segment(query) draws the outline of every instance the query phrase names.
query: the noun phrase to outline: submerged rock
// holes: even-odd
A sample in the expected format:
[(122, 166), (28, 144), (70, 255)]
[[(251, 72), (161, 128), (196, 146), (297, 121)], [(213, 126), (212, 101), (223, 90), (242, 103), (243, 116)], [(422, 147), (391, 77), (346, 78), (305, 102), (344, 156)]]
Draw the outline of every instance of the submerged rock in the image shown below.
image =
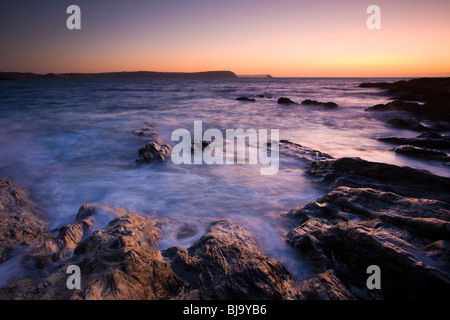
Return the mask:
[(334, 109), (338, 108), (338, 105), (336, 103), (332, 102), (328, 102), (324, 103), (325, 102), (319, 102), (315, 100), (305, 99), (307, 100), (302, 101), (301, 104), (306, 105), (322, 106), (327, 108), (330, 109)]
[(257, 101), (253, 98), (249, 98), (244, 96), (242, 96), (237, 98), (234, 100), (240, 101), (249, 102), (253, 102)]
[(427, 132), (414, 138), (390, 137), (378, 137), (377, 140), (391, 143), (399, 145), (412, 145), (418, 147), (424, 148), (441, 149), (450, 149), (450, 138), (447, 136), (443, 136), (437, 133), (433, 132)]

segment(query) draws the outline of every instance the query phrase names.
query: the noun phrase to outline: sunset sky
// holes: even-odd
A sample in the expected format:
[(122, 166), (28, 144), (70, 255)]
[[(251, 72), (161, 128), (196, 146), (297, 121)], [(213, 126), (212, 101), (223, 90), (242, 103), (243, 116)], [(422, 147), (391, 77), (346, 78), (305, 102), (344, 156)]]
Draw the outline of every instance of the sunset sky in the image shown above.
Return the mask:
[[(10, 1), (0, 0), (0, 44), (0, 71), (11, 71), (45, 73), (126, 71), (175, 71), (188, 72), (212, 70), (230, 70), (238, 74), (269, 74), (276, 76), (450, 76), (450, 0), (370, 0), (341, 1), (325, 0), (312, 1), (294, 0), (127, 0), (46, 0), (32, 1), (20, 0)], [(381, 9), (381, 30), (370, 30), (366, 27), (367, 7), (376, 3)], [(68, 30), (66, 8), (74, 3), (81, 8), (81, 30)]]

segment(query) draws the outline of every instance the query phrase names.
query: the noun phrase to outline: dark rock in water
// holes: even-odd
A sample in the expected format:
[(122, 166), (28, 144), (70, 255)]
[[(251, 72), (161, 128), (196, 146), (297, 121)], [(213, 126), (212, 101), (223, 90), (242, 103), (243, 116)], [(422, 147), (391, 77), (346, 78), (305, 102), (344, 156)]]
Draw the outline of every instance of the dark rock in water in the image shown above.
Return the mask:
[(163, 162), (167, 160), (171, 153), (172, 149), (170, 145), (164, 144), (160, 145), (153, 141), (150, 141), (142, 148), (138, 150), (139, 158), (135, 160), (138, 163), (146, 163), (150, 162), (159, 161)]
[(250, 98), (243, 96), (237, 98), (234, 100), (241, 101), (250, 102), (254, 102), (257, 101), (253, 98)]
[[(405, 81), (404, 80), (392, 83), (368, 84), (361, 84), (360, 87), (376, 87), (387, 90), (387, 93), (397, 100), (396, 105), (379, 105), (368, 109), (371, 110), (401, 110), (411, 112), (418, 116), (437, 121), (450, 121), (450, 78), (422, 78)], [(422, 106), (415, 106), (411, 103), (403, 102), (403, 106), (399, 101), (401, 100), (412, 101), (422, 101), (426, 103)]]
[(280, 97), (278, 100), (278, 104), (297, 104), (297, 103), (288, 98), (284, 97)]
[(405, 111), (415, 113), (419, 113), (419, 111), (422, 106), (420, 104), (412, 102), (407, 102), (400, 100), (394, 100), (394, 101), (384, 104), (378, 104), (372, 107), (367, 108), (366, 111)]
[(413, 130), (416, 131), (428, 131), (431, 129), (423, 125), (418, 121), (412, 119), (392, 118), (385, 121), (387, 123), (396, 128)]
[(10, 258), (9, 254), (15, 245), (31, 246), (38, 245), (48, 239), (53, 237), (47, 230), (49, 224), (38, 215), (37, 207), (33, 202), (29, 200), (27, 191), (19, 186), (7, 180), (0, 179), (0, 264)]
[[(332, 269), (357, 297), (365, 299), (396, 299), (440, 298), (450, 292), (450, 263), (448, 246), (442, 244), (447, 243), (450, 238), (450, 204), (441, 201), (401, 196), (397, 194), (369, 188), (361, 188), (339, 187), (317, 200), (315, 207), (310, 203), (296, 210), (298, 215), (305, 217), (300, 225), (289, 232), (288, 240), (292, 245), (305, 254), (319, 272)], [(365, 284), (366, 272), (368, 265), (376, 265), (380, 267), (382, 275), (381, 290), (368, 290)]]
[(302, 100), (301, 104), (306, 105), (324, 106), (325, 107), (330, 109), (334, 109), (339, 107), (338, 106), (336, 103), (332, 102), (328, 102), (324, 103), (325, 102), (319, 102), (315, 100), (311, 100), (307, 99), (303, 101)]
[(308, 172), (314, 176), (320, 178), (322, 182), (328, 184), (332, 189), (339, 186), (360, 187), (368, 187), (393, 192), (400, 195), (416, 197), (423, 197), (445, 201), (450, 203), (450, 178), (437, 176), (427, 171), (415, 169), (408, 167), (401, 167), (394, 165), (367, 161), (359, 158), (340, 158), (335, 160), (321, 160), (312, 162)]
[(176, 270), (185, 270), (184, 274), (188, 275), (190, 282), (198, 283), (200, 299), (290, 299), (298, 297), (298, 293), (293, 287), (294, 281), (280, 262), (267, 257), (259, 251), (251, 234), (247, 231), (227, 220), (220, 220), (211, 224), (206, 234), (197, 241), (187, 250), (179, 248), (167, 250), (162, 254), (170, 258), (172, 267)]
[(359, 87), (374, 87), (382, 89), (387, 89), (389, 94), (397, 98), (398, 99), (414, 101), (444, 101), (450, 99), (450, 78), (420, 78), (407, 81), (403, 80), (392, 83), (364, 83), (359, 85)]
[(395, 152), (400, 154), (404, 154), (409, 156), (429, 159), (436, 160), (449, 161), (450, 157), (448, 157), (446, 153), (438, 150), (419, 147), (414, 146), (410, 145), (402, 145), (394, 149)]
[(450, 137), (441, 135), (437, 133), (433, 132), (428, 132), (418, 136), (415, 138), (388, 137), (380, 137), (376, 139), (378, 140), (399, 145), (412, 145), (418, 147), (436, 149), (450, 149)]

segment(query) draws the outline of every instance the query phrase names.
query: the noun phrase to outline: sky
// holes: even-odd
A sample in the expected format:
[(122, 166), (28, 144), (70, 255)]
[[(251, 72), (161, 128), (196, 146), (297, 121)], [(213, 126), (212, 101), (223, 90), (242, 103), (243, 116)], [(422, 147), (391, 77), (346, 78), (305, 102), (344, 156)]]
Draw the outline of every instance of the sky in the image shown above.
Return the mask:
[[(307, 0), (107, 0), (38, 0), (0, 0), (0, 71), (32, 72), (39, 73), (145, 71), (192, 72), (215, 70), (229, 70), (241, 75), (270, 74), (274, 76), (326, 77), (339, 76), (450, 76), (450, 1), (446, 0), (353, 0)], [(81, 30), (70, 30), (66, 27), (67, 7), (74, 4), (81, 8)], [(370, 15), (366, 13), (367, 6), (377, 4), (381, 10), (381, 30), (367, 29), (366, 22)]]

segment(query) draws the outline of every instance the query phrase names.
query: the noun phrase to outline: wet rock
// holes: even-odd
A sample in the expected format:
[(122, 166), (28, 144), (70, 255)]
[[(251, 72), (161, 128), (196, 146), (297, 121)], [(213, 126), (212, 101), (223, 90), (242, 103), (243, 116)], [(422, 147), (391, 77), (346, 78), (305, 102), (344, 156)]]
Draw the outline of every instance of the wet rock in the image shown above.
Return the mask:
[(279, 103), (277, 104), (288, 104), (286, 105), (293, 104), (297, 104), (297, 103), (288, 98), (284, 97), (280, 97), (277, 102)]
[(400, 195), (440, 200), (450, 202), (450, 178), (437, 176), (427, 171), (393, 165), (382, 163), (366, 161), (359, 158), (341, 158), (334, 160), (320, 160), (312, 162), (308, 172), (333, 189), (339, 186), (360, 187), (368, 187), (385, 191), (390, 191)]
[(139, 158), (135, 161), (140, 164), (144, 163), (148, 163), (156, 161), (165, 162), (170, 156), (172, 149), (170, 145), (164, 144), (160, 145), (153, 141), (150, 141), (142, 148), (138, 150)]
[(237, 98), (234, 100), (240, 101), (249, 102), (253, 102), (257, 101), (253, 98), (249, 98), (244, 96), (242, 96)]
[[(134, 213), (130, 213), (112, 221), (104, 229), (94, 232), (76, 247), (74, 256), (65, 264), (43, 281), (36, 285), (29, 286), (26, 297), (36, 299), (106, 299), (166, 299), (175, 298), (182, 294), (187, 287), (186, 283), (176, 276), (168, 264), (164, 262), (156, 247), (159, 238), (160, 224), (159, 220), (151, 219)], [(81, 289), (75, 290), (68, 290), (66, 285), (67, 277), (66, 270), (68, 265), (77, 265), (81, 271)], [(20, 294), (24, 295), (23, 288)]]
[(426, 148), (423, 148), (410, 145), (402, 145), (394, 149), (395, 152), (401, 154), (407, 155), (413, 157), (424, 158), (434, 160), (449, 161), (450, 159), (446, 153), (438, 150)]
[(367, 108), (366, 111), (405, 111), (414, 113), (418, 113), (421, 107), (421, 105), (417, 103), (411, 102), (406, 102), (402, 100), (394, 100), (394, 101), (384, 104), (378, 104), (374, 106)]
[[(300, 225), (289, 232), (288, 241), (310, 259), (317, 271), (332, 270), (353, 294), (362, 299), (399, 298), (424, 298), (431, 299), (441, 297), (450, 291), (449, 270), (449, 262), (446, 255), (448, 249), (446, 245), (450, 235), (450, 204), (441, 201), (401, 196), (397, 194), (369, 188), (358, 188), (340, 187), (318, 199), (315, 207), (309, 203), (302, 208), (296, 208), (297, 215), (307, 216)], [(366, 270), (369, 265), (378, 265), (382, 273), (382, 290), (368, 290), (364, 283), (367, 277)], [(334, 215), (321, 209), (325, 206), (334, 210)], [(336, 218), (344, 213), (350, 220)]]
[(441, 135), (435, 132), (426, 132), (414, 138), (389, 137), (378, 137), (377, 140), (395, 144), (400, 145), (410, 145), (423, 148), (442, 149), (450, 149), (450, 137)]
[(199, 289), (199, 295), (201, 299), (292, 299), (300, 297), (294, 286), (294, 282), (289, 273), (280, 262), (267, 257), (259, 251), (251, 234), (247, 231), (227, 220), (220, 220), (211, 224), (206, 233), (186, 251), (180, 248), (170, 250), (164, 254), (171, 258), (173, 268), (186, 270), (191, 277), (190, 282), (196, 282)]
[(325, 102), (319, 102), (315, 100), (306, 99), (300, 103), (304, 105), (309, 105), (320, 106), (325, 107), (329, 109), (334, 109), (338, 108), (338, 105), (336, 103), (332, 102), (328, 102), (324, 103)]
[(116, 218), (124, 215), (128, 212), (124, 208), (116, 207), (114, 208), (109, 206), (98, 204), (83, 204), (79, 209), (75, 219), (78, 221), (84, 219), (88, 217), (93, 217), (98, 219), (99, 216), (103, 217), (107, 217), (109, 222), (112, 218)]
[(279, 149), (281, 153), (300, 159), (308, 163), (319, 160), (330, 160), (334, 158), (327, 154), (301, 145), (287, 140), (279, 140)]
[(403, 129), (405, 129), (417, 131), (427, 131), (431, 129), (421, 124), (420, 122), (413, 119), (393, 118), (390, 119), (386, 120), (386, 123), (396, 128)]
[(10, 258), (9, 254), (15, 245), (30, 246), (37, 245), (53, 236), (47, 230), (48, 224), (44, 219), (39, 216), (37, 208), (33, 202), (29, 200), (27, 191), (19, 186), (7, 180), (0, 179), (0, 264)]

